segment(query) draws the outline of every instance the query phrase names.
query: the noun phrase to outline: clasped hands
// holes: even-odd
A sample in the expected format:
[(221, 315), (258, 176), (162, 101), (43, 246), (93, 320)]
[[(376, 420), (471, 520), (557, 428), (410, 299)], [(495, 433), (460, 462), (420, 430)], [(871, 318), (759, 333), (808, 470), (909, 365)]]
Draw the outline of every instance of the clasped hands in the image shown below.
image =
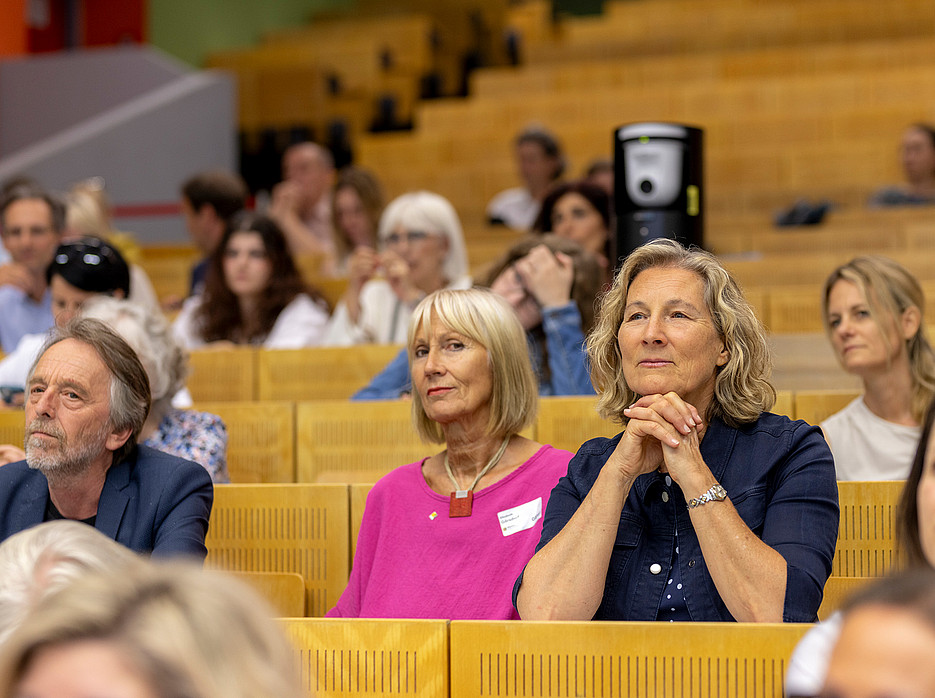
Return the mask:
[(376, 275), (378, 271), (382, 269), (386, 279), (394, 293), (401, 301), (408, 303), (416, 302), (424, 295), (418, 288), (412, 280), (410, 267), (407, 261), (393, 250), (378, 252), (372, 248), (360, 246), (354, 249), (348, 263), (349, 289), (353, 289), (358, 293), (365, 283)]
[(706, 427), (697, 408), (684, 400), (675, 392), (643, 396), (623, 411), (628, 420), (625, 431), (613, 455), (613, 459), (625, 479), (634, 479), (638, 476), (656, 470), (667, 474), (684, 489), (690, 481), (696, 487), (711, 479), (711, 474), (700, 454), (700, 443)]

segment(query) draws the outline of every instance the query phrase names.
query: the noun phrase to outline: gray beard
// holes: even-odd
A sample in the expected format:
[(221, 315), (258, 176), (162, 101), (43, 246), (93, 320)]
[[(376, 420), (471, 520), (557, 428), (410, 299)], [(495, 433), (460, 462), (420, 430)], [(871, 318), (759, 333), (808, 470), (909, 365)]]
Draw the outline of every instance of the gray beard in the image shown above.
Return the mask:
[[(28, 426), (24, 445), (28, 467), (43, 472), (51, 486), (57, 482), (70, 480), (84, 473), (95, 459), (100, 456), (103, 449), (103, 443), (106, 438), (107, 426), (103, 424), (100, 430), (95, 433), (82, 432), (77, 435), (76, 444), (70, 447), (65, 434), (58, 426), (44, 420), (36, 419)], [(58, 448), (52, 449), (34, 444), (28, 434), (34, 429), (40, 429), (58, 440)]]

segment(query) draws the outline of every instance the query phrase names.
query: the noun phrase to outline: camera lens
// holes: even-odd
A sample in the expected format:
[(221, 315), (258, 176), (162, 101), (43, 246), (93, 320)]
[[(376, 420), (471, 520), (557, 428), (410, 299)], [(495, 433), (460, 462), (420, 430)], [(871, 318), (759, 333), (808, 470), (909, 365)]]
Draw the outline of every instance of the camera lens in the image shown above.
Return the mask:
[(644, 180), (640, 182), (640, 189), (642, 192), (647, 194), (652, 192), (653, 188), (653, 183), (648, 180)]

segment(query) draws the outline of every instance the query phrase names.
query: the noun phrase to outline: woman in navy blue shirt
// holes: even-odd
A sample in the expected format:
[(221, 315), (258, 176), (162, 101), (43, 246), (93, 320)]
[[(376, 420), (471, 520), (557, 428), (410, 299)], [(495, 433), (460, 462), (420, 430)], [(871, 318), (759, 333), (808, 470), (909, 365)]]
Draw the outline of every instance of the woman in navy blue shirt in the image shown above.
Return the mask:
[(767, 380), (771, 360), (762, 327), (733, 279), (712, 255), (666, 239), (642, 246), (628, 257), (601, 306), (599, 321), (587, 344), (601, 414), (624, 422), (626, 430), (612, 439), (594, 439), (582, 445), (550, 499), (537, 552), (514, 589), (514, 599), (522, 618), (806, 622), (815, 619), (834, 553), (839, 516), (834, 468), (830, 452), (818, 428), (769, 413), (776, 393)]

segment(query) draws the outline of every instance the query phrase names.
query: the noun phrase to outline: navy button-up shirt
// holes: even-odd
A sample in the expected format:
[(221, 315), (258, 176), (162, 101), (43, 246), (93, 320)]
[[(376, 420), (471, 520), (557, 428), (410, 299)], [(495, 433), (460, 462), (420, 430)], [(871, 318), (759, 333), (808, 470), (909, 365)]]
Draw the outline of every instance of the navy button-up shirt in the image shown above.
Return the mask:
[[(701, 444), (701, 454), (716, 480), (722, 484), (742, 520), (760, 539), (782, 555), (788, 565), (783, 617), (786, 622), (815, 622), (824, 584), (831, 572), (839, 521), (837, 486), (831, 452), (817, 427), (765, 412), (757, 421), (735, 430), (717, 418), (709, 424)], [(604, 596), (594, 618), (602, 620), (656, 620), (672, 573), (653, 574), (649, 568), (656, 563), (667, 573), (674, 563), (683, 586), (685, 607), (693, 621), (733, 621), (708, 570), (681, 491), (675, 483), (666, 488), (663, 475), (655, 471), (637, 478), (624, 505), (606, 577)], [(553, 489), (546, 511), (538, 551), (564, 527), (585, 498), (622, 436), (599, 438), (585, 442), (571, 461), (568, 473)], [(521, 575), (514, 588), (514, 603), (522, 579)], [(670, 491), (670, 501), (663, 501), (663, 490)], [(715, 501), (704, 506), (719, 506)]]

